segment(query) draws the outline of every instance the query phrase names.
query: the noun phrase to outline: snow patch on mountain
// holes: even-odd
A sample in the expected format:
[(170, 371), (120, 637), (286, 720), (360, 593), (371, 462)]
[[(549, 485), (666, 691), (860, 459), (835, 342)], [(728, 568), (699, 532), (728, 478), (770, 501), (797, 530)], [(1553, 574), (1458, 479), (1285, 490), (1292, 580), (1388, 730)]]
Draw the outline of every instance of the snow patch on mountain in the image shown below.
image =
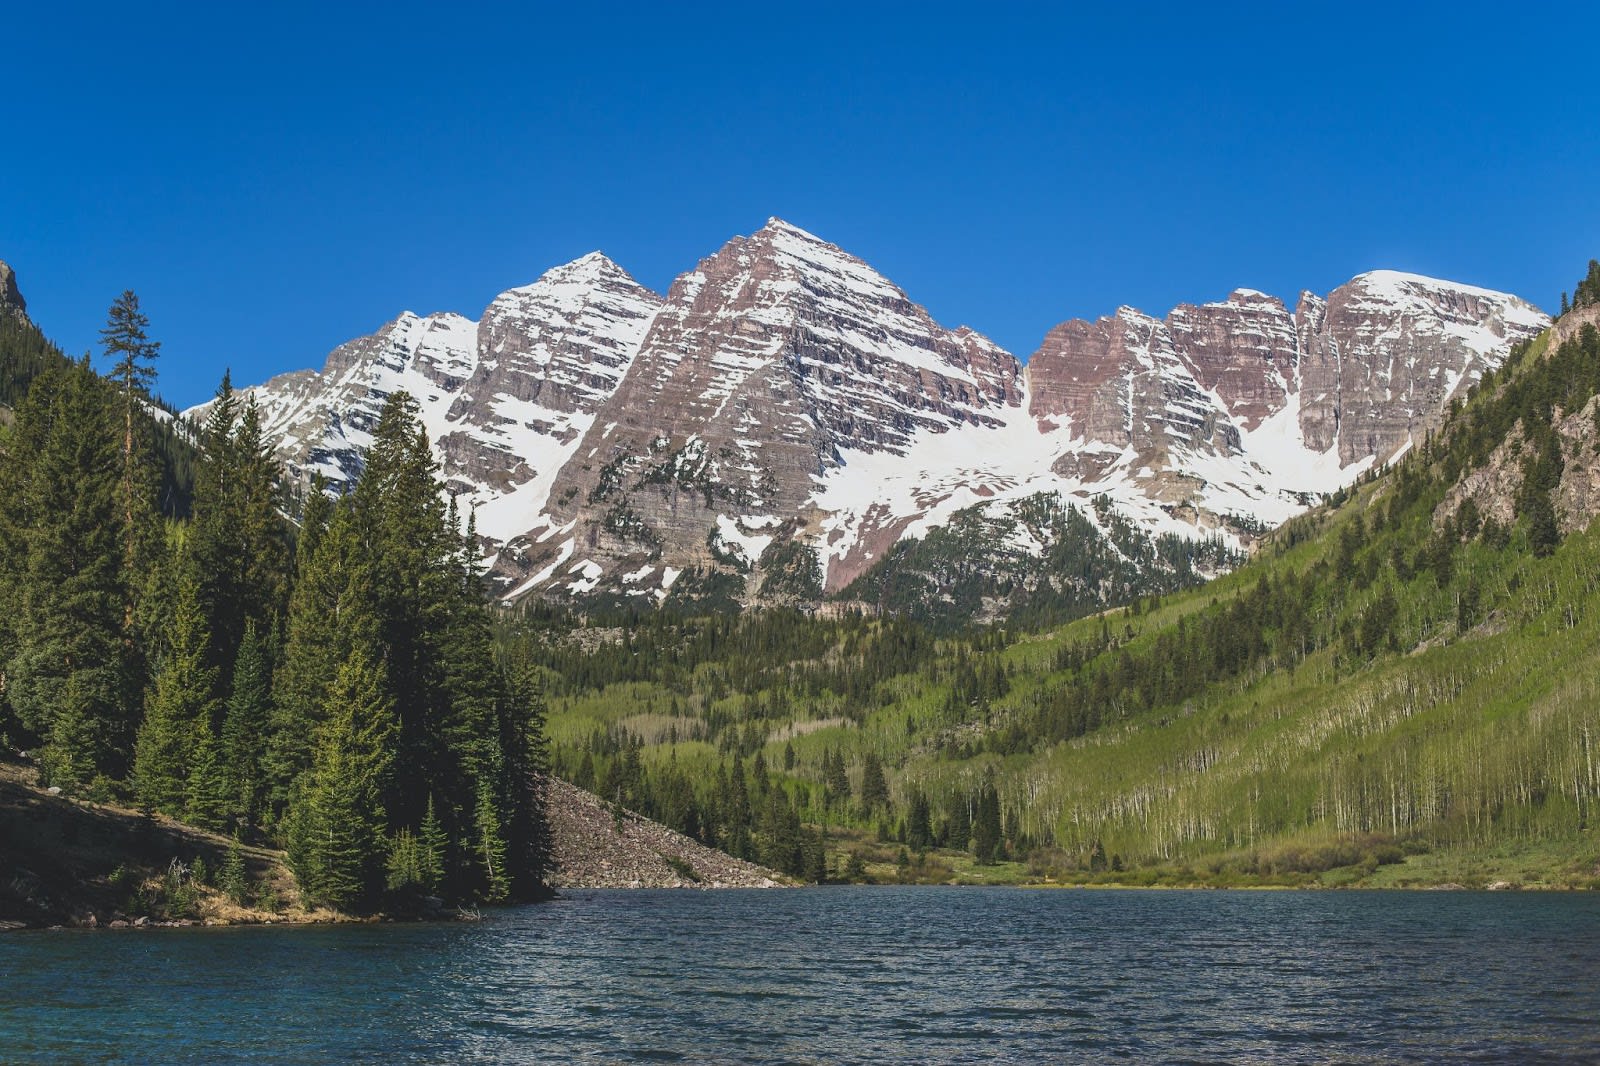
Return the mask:
[[(1549, 324), (1536, 308), (1507, 294), (1386, 270), (1360, 275), (1325, 299), (1305, 292), (1295, 309), (1250, 288), (1157, 318), (1127, 307), (1097, 322), (1069, 321), (1052, 330), (1027, 365), (969, 328), (948, 330), (863, 260), (776, 218), (755, 234), (733, 239), (674, 283), (665, 299), (643, 288), (603, 254), (587, 255), (495, 298), (480, 317), (408, 314), (331, 352), (322, 371), (284, 375), (254, 389), (266, 432), (295, 476), (352, 480), (385, 398), (401, 388), (416, 397), (449, 491), (471, 509), (505, 596), (609, 592), (660, 600), (690, 568), (733, 566), (756, 588), (761, 560), (791, 536), (816, 549), (828, 591), (841, 589), (905, 537), (923, 537), (968, 508), (1023, 514), (1025, 502), (1050, 493), (1099, 522), (1098, 498), (1151, 533), (1214, 537), (1243, 548), (1262, 524), (1275, 525), (1404, 450), (1437, 422), (1450, 398), (1504, 358), (1511, 345)], [(1037, 558), (1045, 550), (1028, 521), (1010, 522), (1007, 549)]]

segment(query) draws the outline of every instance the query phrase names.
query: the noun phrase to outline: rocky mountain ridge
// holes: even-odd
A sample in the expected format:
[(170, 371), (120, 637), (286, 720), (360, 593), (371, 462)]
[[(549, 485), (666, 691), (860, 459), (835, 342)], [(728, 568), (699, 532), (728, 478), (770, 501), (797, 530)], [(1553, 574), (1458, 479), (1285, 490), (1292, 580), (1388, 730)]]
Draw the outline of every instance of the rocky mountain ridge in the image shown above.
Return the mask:
[(999, 516), (1044, 498), (1097, 515), (1096, 498), (1149, 532), (1221, 537), (1233, 548), (1403, 450), (1437, 424), (1450, 398), (1550, 321), (1532, 305), (1507, 294), (1383, 270), (1361, 275), (1324, 297), (1303, 292), (1292, 313), (1279, 299), (1244, 288), (1215, 303), (1181, 305), (1160, 319), (1126, 307), (1096, 322), (1070, 321), (1052, 329), (1026, 364), (970, 328), (947, 329), (865, 262), (777, 218), (751, 236), (734, 238), (657, 297), (597, 252), (498, 297), (476, 323), (457, 315), (402, 316), (375, 334), (336, 348), (321, 372), (296, 372), (251, 389), (291, 471), (346, 480), (359, 469), (359, 450), (385, 396), (402, 387), (417, 396), (451, 491), (476, 507), (487, 560), (506, 595), (604, 596), (655, 604), (714, 583), (740, 602), (814, 601), (853, 582), (905, 537), (922, 536), (971, 506)]

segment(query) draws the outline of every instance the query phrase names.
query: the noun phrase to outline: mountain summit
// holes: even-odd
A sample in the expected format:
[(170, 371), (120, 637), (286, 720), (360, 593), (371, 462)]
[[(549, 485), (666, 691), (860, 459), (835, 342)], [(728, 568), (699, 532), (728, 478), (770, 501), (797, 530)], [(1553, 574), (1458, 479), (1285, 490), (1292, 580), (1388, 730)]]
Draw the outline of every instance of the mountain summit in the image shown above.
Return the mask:
[(296, 474), (351, 479), (382, 399), (401, 387), (416, 395), (450, 488), (476, 507), (486, 556), (507, 597), (534, 592), (663, 601), (686, 573), (743, 601), (810, 601), (848, 585), (904, 537), (925, 535), (968, 507), (999, 515), (1041, 505), (1117, 513), (1151, 532), (1219, 536), (1237, 545), (1402, 451), (1437, 425), (1449, 400), (1550, 320), (1511, 294), (1382, 270), (1358, 276), (1325, 297), (1303, 292), (1292, 312), (1278, 298), (1241, 288), (1219, 302), (1179, 306), (1160, 319), (1126, 307), (1099, 321), (1068, 320), (1050, 331), (1026, 365), (973, 329), (947, 329), (867, 263), (776, 217), (751, 236), (733, 238), (657, 297), (597, 251), (498, 296), (478, 319), (409, 313), (330, 354), (322, 371), (287, 374), (252, 389), (281, 456)]

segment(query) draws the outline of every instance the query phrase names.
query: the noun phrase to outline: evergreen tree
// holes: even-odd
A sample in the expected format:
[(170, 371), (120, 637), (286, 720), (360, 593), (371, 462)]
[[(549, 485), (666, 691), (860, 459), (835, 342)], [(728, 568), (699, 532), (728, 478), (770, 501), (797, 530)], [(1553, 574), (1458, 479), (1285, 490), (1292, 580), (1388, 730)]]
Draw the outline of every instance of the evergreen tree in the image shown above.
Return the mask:
[(475, 828), (475, 856), (481, 864), (485, 887), (484, 898), (490, 902), (503, 902), (510, 893), (511, 878), (506, 859), (507, 845), (500, 819), (500, 808), (491, 781), (480, 779), (474, 818)]
[[(159, 353), (160, 344), (148, 338), (149, 321), (140, 308), (137, 295), (126, 289), (109, 308), (106, 327), (101, 330), (103, 352), (111, 364), (109, 376), (119, 393), (123, 425), (119, 498), (122, 512), (123, 566), (129, 574), (139, 573), (149, 564), (146, 552), (154, 532), (159, 472), (154, 463), (154, 454), (146, 435), (146, 424), (141, 405), (150, 401), (150, 390), (156, 376), (153, 364)], [(125, 627), (131, 628), (135, 604), (130, 597), (125, 607)]]
[(219, 888), (235, 904), (243, 906), (248, 899), (247, 874), (241, 844), (236, 835), (230, 842), (222, 865), (219, 870), (217, 882)]
[(861, 791), (862, 806), (870, 813), (881, 806), (887, 806), (889, 797), (887, 784), (884, 775), (880, 758), (875, 752), (869, 752), (865, 757)]
[(0, 570), (0, 591), (6, 615), (1, 630), (5, 697), (23, 728), (35, 738), (46, 783), (74, 790), (98, 775), (118, 778), (124, 773), (137, 715), (130, 694), (127, 648), (123, 639), (124, 573), (120, 565), (121, 517), (117, 499), (119, 465), (106, 390), (85, 361), (39, 375), (17, 412), (0, 475)]
[(323, 714), (326, 724), (318, 744), (314, 767), (292, 817), (295, 827), (290, 858), (298, 879), (311, 899), (340, 908), (358, 908), (372, 903), (381, 891), (389, 848), (386, 833), (387, 816), (382, 803), (394, 768), (396, 729), (391, 701), (384, 689), (382, 670), (363, 649), (356, 648), (341, 667), (327, 695)]
[(170, 626), (169, 649), (158, 666), (145, 717), (137, 736), (134, 760), (134, 783), (137, 796), (145, 807), (180, 817), (185, 810), (192, 758), (198, 738), (209, 735), (216, 701), (214, 670), (207, 665), (208, 641), (195, 578), (185, 567), (178, 581), (178, 593)]
[(392, 893), (421, 889), (424, 877), (421, 848), (418, 841), (409, 828), (402, 827), (391, 840), (386, 865), (385, 888)]
[(504, 783), (510, 891), (517, 897), (526, 898), (541, 892), (550, 862), (551, 840), (547, 814), (549, 760), (545, 734), (546, 705), (542, 683), (533, 671), (523, 670), (513, 676), (502, 719), (502, 744), (506, 758), (506, 779)]
[(1003, 850), (999, 801), (991, 773), (987, 775), (979, 796), (976, 817), (973, 824), (973, 843), (976, 861), (983, 866), (994, 863)]
[(265, 770), (266, 746), (271, 715), (271, 672), (256, 624), (252, 621), (247, 623), (235, 662), (232, 692), (226, 707), (222, 732), (222, 751), (227, 773), (231, 815), (242, 825), (250, 825), (260, 817), (265, 796)]
[(929, 803), (925, 795), (919, 789), (912, 792), (906, 832), (908, 844), (916, 850), (924, 850), (933, 844)]
[(213, 831), (220, 831), (226, 827), (234, 811), (234, 795), (229, 786), (229, 776), (219, 741), (206, 718), (202, 716), (194, 725), (196, 735), (191, 745), (192, 752), (186, 785), (185, 819), (191, 824)]
[(297, 578), (290, 600), (287, 641), (281, 668), (275, 676), (266, 766), (269, 806), (275, 817), (283, 813), (296, 780), (309, 771), (314, 760), (314, 740), (322, 724), (329, 690), (342, 664), (359, 648), (371, 658), (377, 654), (368, 568), (348, 500), (341, 500), (322, 524), (330, 509), (309, 501), (297, 557)]
[(824, 750), (823, 767), (825, 802), (830, 806), (835, 803), (848, 803), (853, 796), (842, 754), (830, 748)]
[(233, 656), (242, 642), (245, 626), (252, 623), (264, 629), (283, 611), (288, 569), (285, 526), (280, 516), (279, 467), (261, 438), (259, 416), (252, 396), (242, 406), (225, 375), (201, 435), (202, 447), (195, 484), (192, 523), (193, 553), (202, 579), (202, 598), (213, 637), (213, 661), (226, 688), (231, 687)]
[(434, 801), (430, 793), (427, 801), (426, 810), (418, 835), (419, 853), (420, 885), (430, 893), (437, 892), (443, 883), (445, 874), (445, 863), (448, 843), (442, 826), (436, 814)]

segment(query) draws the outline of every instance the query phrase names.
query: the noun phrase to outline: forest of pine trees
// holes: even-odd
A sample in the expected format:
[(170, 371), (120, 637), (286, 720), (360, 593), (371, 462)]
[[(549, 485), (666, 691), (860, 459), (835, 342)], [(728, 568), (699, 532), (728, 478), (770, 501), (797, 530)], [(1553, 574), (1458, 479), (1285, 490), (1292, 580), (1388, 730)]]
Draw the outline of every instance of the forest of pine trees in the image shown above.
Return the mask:
[(341, 498), (311, 492), (296, 525), (253, 401), (239, 399), (225, 376), (208, 420), (188, 447), (149, 396), (158, 350), (133, 292), (117, 298), (102, 336), (111, 376), (59, 355), (27, 324), (8, 323), (0, 341), (14, 421), (0, 435), (0, 742), (30, 754), (45, 784), (90, 799), (131, 802), (202, 827), (285, 847), (307, 903), (363, 912), (428, 894), (463, 902), (529, 898), (541, 892), (547, 849), (543, 804), (543, 697), (537, 677), (509, 672), (496, 660), (471, 527), (445, 500), (415, 402), (402, 392), (390, 397), (376, 426), (363, 474)]

